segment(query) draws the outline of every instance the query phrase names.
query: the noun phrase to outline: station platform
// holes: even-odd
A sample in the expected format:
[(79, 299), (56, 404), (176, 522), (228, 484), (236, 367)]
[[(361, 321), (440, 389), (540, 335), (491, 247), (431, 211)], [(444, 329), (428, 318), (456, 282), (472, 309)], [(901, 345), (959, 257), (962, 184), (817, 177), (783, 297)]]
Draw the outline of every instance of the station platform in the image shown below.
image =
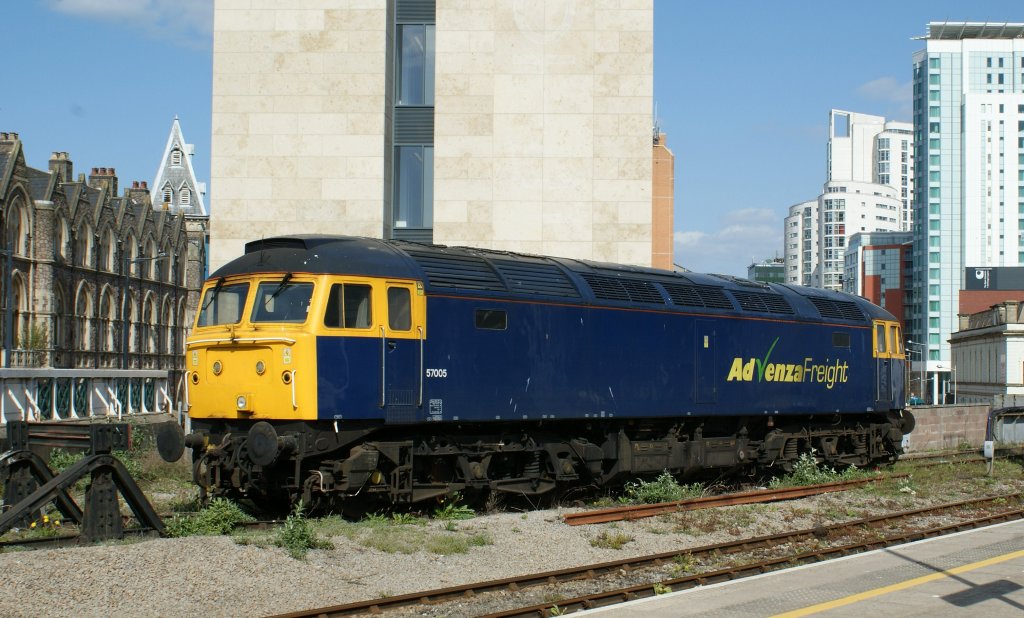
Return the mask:
[(574, 614), (604, 618), (641, 616), (648, 617), (672, 617), (698, 615), (725, 617), (777, 616), (788, 617), (808, 616), (837, 617), (893, 616), (927, 616), (931, 618), (971, 615), (994, 618), (1024, 615), (1024, 519), (946, 536), (774, 572), (734, 581), (697, 588)]

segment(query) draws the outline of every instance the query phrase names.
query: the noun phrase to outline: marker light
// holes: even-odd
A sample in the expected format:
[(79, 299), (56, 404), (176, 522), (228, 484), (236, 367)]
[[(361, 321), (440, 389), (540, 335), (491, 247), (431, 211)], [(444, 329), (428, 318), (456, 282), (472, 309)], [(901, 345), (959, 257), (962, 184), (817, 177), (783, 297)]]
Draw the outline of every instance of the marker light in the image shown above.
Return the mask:
[(266, 368), (265, 362), (261, 360), (257, 362), (255, 368), (258, 375), (264, 375)]
[(221, 375), (223, 368), (221, 361), (218, 360), (213, 363), (212, 368), (214, 375)]

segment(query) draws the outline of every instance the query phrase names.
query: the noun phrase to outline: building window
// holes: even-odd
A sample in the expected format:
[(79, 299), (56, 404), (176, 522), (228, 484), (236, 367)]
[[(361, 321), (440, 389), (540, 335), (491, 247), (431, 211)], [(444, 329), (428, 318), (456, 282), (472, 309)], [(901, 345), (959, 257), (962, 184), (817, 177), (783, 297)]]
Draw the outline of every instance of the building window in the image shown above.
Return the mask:
[(189, 206), (191, 202), (191, 193), (189, 188), (183, 188), (180, 192), (180, 205), (185, 206)]
[(182, 151), (178, 149), (173, 149), (171, 153), (171, 165), (176, 166), (182, 166)]
[(397, 45), (396, 56), (398, 65), (397, 70), (398, 82), (397, 87), (398, 97), (397, 106), (431, 106), (434, 102), (434, 71), (435, 59), (434, 46), (435, 26), (420, 24), (399, 24), (397, 28)]
[(429, 228), (432, 224), (433, 180), (433, 146), (396, 146), (395, 151), (395, 169), (394, 228)]
[(172, 202), (173, 194), (172, 190), (170, 186), (165, 186), (162, 192), (163, 199), (163, 203), (168, 203), (168, 204)]

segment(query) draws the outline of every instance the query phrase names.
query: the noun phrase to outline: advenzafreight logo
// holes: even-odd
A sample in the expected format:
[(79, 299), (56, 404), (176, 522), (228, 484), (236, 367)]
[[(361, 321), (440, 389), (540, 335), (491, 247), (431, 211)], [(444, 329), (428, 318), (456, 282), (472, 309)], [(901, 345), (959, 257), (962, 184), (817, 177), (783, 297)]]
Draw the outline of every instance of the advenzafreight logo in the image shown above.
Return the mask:
[(751, 358), (735, 357), (732, 362), (727, 381), (763, 382), (814, 383), (824, 385), (826, 389), (832, 389), (836, 383), (846, 383), (848, 379), (848, 362), (837, 360), (833, 361), (828, 359), (823, 363), (815, 363), (813, 357), (805, 357), (802, 363), (772, 363), (768, 360), (780, 338), (776, 337), (763, 358)]

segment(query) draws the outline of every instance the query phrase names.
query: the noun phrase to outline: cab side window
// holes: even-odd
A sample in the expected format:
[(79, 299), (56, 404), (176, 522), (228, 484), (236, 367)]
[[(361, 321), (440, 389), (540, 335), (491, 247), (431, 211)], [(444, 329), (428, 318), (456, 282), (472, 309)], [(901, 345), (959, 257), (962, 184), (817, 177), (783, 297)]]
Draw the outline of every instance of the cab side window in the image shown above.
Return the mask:
[(896, 324), (889, 324), (890, 348), (891, 353), (898, 356), (902, 356), (904, 352), (903, 353), (902, 343), (900, 335), (900, 327)]
[(411, 329), (411, 301), (410, 292), (407, 288), (397, 287), (389, 287), (387, 291), (388, 303), (388, 313), (389, 329), (396, 331), (407, 331)]
[(886, 335), (886, 329), (884, 324), (875, 324), (875, 345), (878, 356), (888, 356), (888, 351)]
[(372, 326), (371, 286), (360, 284), (333, 284), (330, 290), (324, 320), (324, 326), (335, 328), (368, 329)]

